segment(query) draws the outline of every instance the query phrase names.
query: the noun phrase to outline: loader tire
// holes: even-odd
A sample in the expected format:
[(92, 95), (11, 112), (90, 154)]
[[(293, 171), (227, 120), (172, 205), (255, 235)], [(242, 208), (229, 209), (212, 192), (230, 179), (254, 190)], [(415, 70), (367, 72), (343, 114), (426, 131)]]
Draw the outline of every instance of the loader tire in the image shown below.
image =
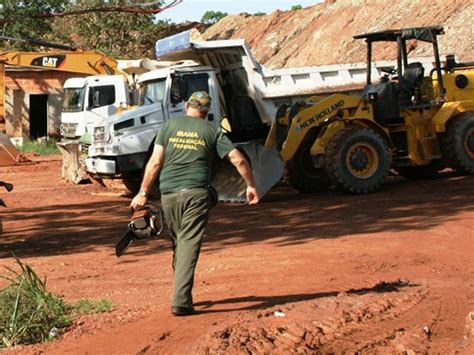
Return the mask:
[(313, 164), (313, 159), (310, 153), (310, 149), (316, 138), (314, 135), (310, 134), (303, 141), (293, 157), (288, 163), (286, 173), (286, 180), (290, 186), (303, 193), (310, 193), (326, 191), (329, 187), (329, 180), (326, 175), (323, 168), (316, 168)]
[(389, 172), (391, 165), (391, 154), (388, 146), (385, 140), (377, 133), (373, 130), (356, 126), (350, 126), (343, 129), (333, 136), (326, 149), (324, 160), (324, 168), (332, 183), (344, 191), (357, 194), (363, 194), (372, 192), (381, 188)]
[(446, 131), (440, 138), (440, 144), (442, 153), (449, 167), (462, 173), (474, 174), (474, 111), (468, 111), (458, 115), (449, 123)]

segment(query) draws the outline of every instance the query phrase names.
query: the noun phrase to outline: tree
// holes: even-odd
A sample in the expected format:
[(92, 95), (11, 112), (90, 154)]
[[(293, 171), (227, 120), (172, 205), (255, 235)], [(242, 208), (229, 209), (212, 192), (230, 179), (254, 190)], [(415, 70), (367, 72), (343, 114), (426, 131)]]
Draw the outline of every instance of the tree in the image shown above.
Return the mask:
[(219, 21), (223, 18), (229, 15), (227, 14), (229, 13), (219, 11), (215, 12), (216, 11), (208, 11), (206, 12), (205, 12), (201, 19), (201, 23), (208, 25), (210, 25), (214, 24)]
[[(35, 1), (13, 0), (3, 0), (0, 6), (0, 19), (6, 19), (17, 18), (22, 20), (10, 22), (5, 22), (1, 24), (0, 30), (0, 34), (4, 36), (14, 37), (26, 39), (27, 38), (42, 38), (52, 31), (52, 20), (37, 18), (32, 18), (33, 15), (40, 13), (46, 13), (59, 11), (63, 11), (65, 7), (69, 2), (68, 0), (47, 0)], [(20, 50), (31, 50), (32, 46), (26, 43), (17, 42), (13, 43), (1, 42), (0, 45), (2, 49), (7, 50), (13, 47)]]
[[(5, 29), (0, 35), (25, 39), (29, 38), (73, 46), (85, 50), (98, 50), (118, 59), (136, 59), (146, 57), (155, 58), (154, 48), (156, 40), (196, 27), (206, 27), (199, 23), (174, 24), (167, 20), (156, 21), (152, 12), (159, 8), (157, 4), (162, 4), (161, 10), (165, 10), (181, 2), (181, 0), (167, 0), (151, 2), (147, 0), (83, 0), (79, 1), (63, 0), (34, 0), (35, 6), (22, 6), (28, 0), (0, 0), (0, 15), (9, 16), (10, 20), (20, 13), (24, 17), (22, 21), (7, 21), (2, 23), (0, 17), (0, 30)], [(40, 47), (16, 41), (0, 41), (0, 51), (13, 50), (40, 50)]]
[(292, 12), (293, 11), (297, 11), (302, 9), (302, 5), (295, 5), (291, 7)]
[[(54, 40), (63, 43), (76, 45), (79, 48), (90, 50), (99, 50), (113, 57), (122, 59), (140, 56), (143, 56), (148, 49), (153, 47), (154, 39), (152, 34), (155, 28), (164, 25), (163, 21), (155, 25), (153, 15), (149, 14), (143, 14), (115, 12), (106, 13), (100, 12), (94, 12), (81, 15), (56, 18), (53, 25), (54, 31)], [(71, 4), (67, 11), (79, 11), (82, 9), (95, 7), (101, 4), (102, 0), (84, 0), (76, 5)], [(119, 0), (110, 0), (108, 6), (119, 6), (124, 2)]]
[(267, 14), (264, 12), (257, 12), (252, 15), (253, 16), (264, 16)]

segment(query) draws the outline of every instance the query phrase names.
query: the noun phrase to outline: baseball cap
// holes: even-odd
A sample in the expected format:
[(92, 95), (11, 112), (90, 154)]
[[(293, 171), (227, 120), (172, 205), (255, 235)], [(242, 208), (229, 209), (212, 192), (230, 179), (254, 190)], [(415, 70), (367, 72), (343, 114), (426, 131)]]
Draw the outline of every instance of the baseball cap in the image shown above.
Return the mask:
[(197, 91), (192, 93), (188, 100), (188, 103), (197, 104), (195, 105), (204, 106), (210, 106), (211, 99), (209, 95), (206, 91)]

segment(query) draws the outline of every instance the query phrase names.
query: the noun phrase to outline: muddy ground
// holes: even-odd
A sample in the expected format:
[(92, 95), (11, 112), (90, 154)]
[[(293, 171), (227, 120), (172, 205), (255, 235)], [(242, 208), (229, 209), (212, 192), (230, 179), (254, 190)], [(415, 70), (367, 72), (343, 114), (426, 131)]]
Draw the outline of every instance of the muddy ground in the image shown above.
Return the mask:
[(81, 317), (55, 341), (50, 343), (16, 348), (15, 353), (79, 354), (118, 353), (130, 354), (237, 353), (371, 353), (473, 353), (474, 309), (474, 177), (458, 176), (448, 171), (436, 179), (415, 182), (391, 177), (382, 192), (364, 196), (354, 196), (331, 192), (325, 194), (301, 195), (284, 186), (276, 187), (258, 206), (223, 204), (213, 210), (196, 276), (195, 295), (197, 315), (178, 319), (170, 314), (172, 280), (170, 243), (167, 238), (146, 241), (131, 247), (126, 256), (115, 258), (113, 246), (127, 226), (129, 198), (108, 193), (95, 185), (69, 185), (60, 181), (60, 157), (50, 158), (33, 158), (32, 162), (13, 167), (0, 167), (0, 179), (14, 183), (16, 189), (10, 193), (0, 192), (8, 207), (2, 209), (3, 231), (0, 241), (0, 265), (15, 266), (10, 253), (14, 252), (42, 275), (46, 275), (49, 289), (70, 301), (81, 299), (109, 299), (116, 307), (109, 313)]

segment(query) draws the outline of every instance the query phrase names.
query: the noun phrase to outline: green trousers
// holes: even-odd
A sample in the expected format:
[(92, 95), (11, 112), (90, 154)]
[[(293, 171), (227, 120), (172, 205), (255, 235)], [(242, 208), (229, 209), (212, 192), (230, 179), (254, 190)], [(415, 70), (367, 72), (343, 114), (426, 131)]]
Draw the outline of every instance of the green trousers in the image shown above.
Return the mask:
[(198, 260), (204, 232), (208, 219), (208, 213), (211, 207), (208, 190), (204, 188), (195, 188), (181, 191), (176, 193), (164, 194), (161, 198), (165, 219), (170, 229), (173, 249), (174, 290), (172, 304), (173, 307), (180, 307), (193, 308), (192, 290), (194, 281), (194, 273)]

